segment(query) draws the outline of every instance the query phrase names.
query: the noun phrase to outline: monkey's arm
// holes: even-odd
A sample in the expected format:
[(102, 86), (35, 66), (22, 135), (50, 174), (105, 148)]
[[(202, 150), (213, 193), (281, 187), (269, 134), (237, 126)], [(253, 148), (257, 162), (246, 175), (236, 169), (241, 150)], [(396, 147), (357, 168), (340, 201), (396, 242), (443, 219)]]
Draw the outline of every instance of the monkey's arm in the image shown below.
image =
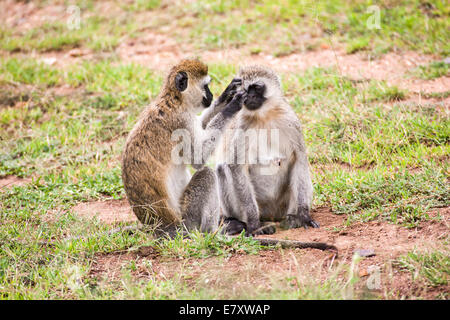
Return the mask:
[(213, 103), (211, 107), (207, 108), (201, 115), (200, 119), (201, 121), (202, 129), (206, 129), (211, 120), (222, 110), (225, 108), (226, 104), (225, 102), (220, 102), (220, 99), (216, 99)]
[(310, 226), (316, 228), (320, 225), (313, 220), (310, 215), (310, 210), (313, 190), (312, 186), (307, 157), (304, 148), (294, 150), (295, 158), (295, 162), (291, 170), (290, 182), (288, 191), (290, 199), (286, 214), (286, 218), (283, 222), (283, 226), (289, 228), (305, 227), (306, 228)]
[(208, 159), (215, 149), (222, 134), (226, 125), (237, 112), (242, 109), (242, 103), (244, 94), (245, 93), (241, 92), (234, 95), (233, 99), (221, 110), (214, 117), (208, 124), (205, 130), (201, 131), (201, 136), (196, 138), (194, 142), (200, 144), (196, 150), (202, 150), (202, 163), (193, 165), (194, 169), (199, 169), (206, 163)]
[(234, 78), (224, 91), (219, 97), (219, 98), (214, 101), (212, 106), (207, 109), (202, 113), (201, 117), (202, 129), (206, 129), (211, 120), (220, 112), (223, 110), (232, 99), (236, 93), (238, 89), (242, 83), (242, 80), (238, 78)]

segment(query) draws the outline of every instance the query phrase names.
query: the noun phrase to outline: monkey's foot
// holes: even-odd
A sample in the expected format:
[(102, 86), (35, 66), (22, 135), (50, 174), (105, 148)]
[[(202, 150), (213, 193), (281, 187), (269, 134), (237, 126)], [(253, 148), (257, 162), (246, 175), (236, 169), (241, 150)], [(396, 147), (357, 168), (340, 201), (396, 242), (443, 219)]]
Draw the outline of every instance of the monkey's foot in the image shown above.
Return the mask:
[(248, 227), (247, 226), (244, 222), (231, 217), (226, 217), (228, 218), (223, 219), (225, 233), (229, 235), (234, 235), (239, 234)]

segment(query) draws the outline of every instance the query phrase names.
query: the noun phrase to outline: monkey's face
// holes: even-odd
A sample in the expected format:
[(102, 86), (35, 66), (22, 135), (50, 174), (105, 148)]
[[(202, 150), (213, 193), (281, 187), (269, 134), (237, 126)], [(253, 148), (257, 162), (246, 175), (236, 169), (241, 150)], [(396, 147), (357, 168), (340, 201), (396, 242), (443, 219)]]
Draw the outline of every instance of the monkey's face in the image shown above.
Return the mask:
[(209, 88), (210, 78), (208, 75), (205, 80), (204, 78), (203, 85), (203, 96), (202, 103), (203, 107), (207, 108), (208, 107), (211, 105), (213, 99), (213, 95)]
[(242, 79), (242, 87), (246, 94), (243, 102), (246, 110), (251, 112), (256, 111), (261, 112), (265, 109), (269, 108), (274, 104), (270, 103), (282, 97), (281, 84), (280, 79), (276, 73), (273, 70), (266, 66), (258, 65), (248, 65), (240, 68), (238, 75), (238, 77)]
[(207, 75), (199, 79), (191, 76), (187, 73), (182, 71), (177, 74), (175, 79), (175, 83), (177, 90), (181, 92), (183, 97), (183, 101), (185, 101), (187, 105), (193, 107), (191, 111), (196, 112), (202, 111), (201, 109), (209, 107), (211, 104), (213, 99), (213, 95), (209, 88), (209, 84), (211, 80), (210, 76)]
[(245, 107), (249, 110), (253, 111), (258, 109), (263, 105), (267, 98), (265, 96), (266, 90), (266, 86), (264, 82), (260, 81), (259, 81), (249, 85), (245, 91), (246, 95), (243, 102)]

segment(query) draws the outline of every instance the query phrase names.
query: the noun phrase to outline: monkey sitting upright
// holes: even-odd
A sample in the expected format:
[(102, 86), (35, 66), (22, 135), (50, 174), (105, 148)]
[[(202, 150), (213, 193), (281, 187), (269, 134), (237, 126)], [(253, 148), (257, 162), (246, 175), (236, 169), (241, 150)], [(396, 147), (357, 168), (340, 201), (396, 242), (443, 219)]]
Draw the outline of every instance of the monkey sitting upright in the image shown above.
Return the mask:
[[(282, 226), (289, 228), (308, 227), (319, 228), (318, 223), (311, 219), (310, 213), (313, 191), (305, 145), (300, 122), (296, 114), (284, 98), (279, 77), (271, 69), (258, 65), (242, 67), (237, 77), (242, 80), (242, 88), (245, 92), (243, 102), (245, 107), (231, 121), (222, 140), (222, 147), (218, 149), (220, 162), (217, 168), (221, 204), (228, 234), (239, 233), (244, 229), (251, 234), (260, 232), (261, 221), (281, 221)], [(263, 233), (274, 233), (274, 227), (268, 229)], [(273, 148), (269, 150), (263, 144), (270, 143)]]
[[(171, 233), (183, 223), (187, 230), (213, 231), (217, 229), (219, 221), (219, 214), (216, 176), (213, 170), (203, 166), (210, 153), (214, 150), (218, 140), (218, 135), (232, 116), (240, 110), (242, 105), (242, 94), (235, 94), (236, 83), (231, 83), (215, 104), (224, 104), (221, 109), (209, 122), (204, 129), (196, 114), (211, 105), (213, 96), (208, 87), (210, 81), (207, 65), (197, 60), (184, 60), (171, 69), (161, 91), (155, 102), (149, 106), (141, 113), (140, 118), (128, 136), (123, 154), (122, 169), (122, 177), (127, 197), (137, 218), (144, 224), (162, 223), (161, 230)], [(194, 152), (199, 148), (203, 151), (199, 163), (191, 163), (198, 171), (191, 177), (185, 162), (179, 163), (173, 159), (175, 147), (174, 136), (180, 130), (188, 135), (192, 142), (187, 153), (185, 149), (174, 156), (190, 157), (191, 146)]]

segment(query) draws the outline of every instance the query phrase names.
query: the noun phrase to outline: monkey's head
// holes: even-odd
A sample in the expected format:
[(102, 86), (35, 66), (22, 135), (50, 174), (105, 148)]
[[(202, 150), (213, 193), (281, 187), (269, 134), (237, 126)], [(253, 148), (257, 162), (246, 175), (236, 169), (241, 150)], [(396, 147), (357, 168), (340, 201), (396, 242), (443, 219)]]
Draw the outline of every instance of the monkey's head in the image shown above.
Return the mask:
[(188, 59), (183, 60), (172, 68), (166, 80), (166, 87), (177, 100), (181, 101), (181, 105), (189, 108), (189, 111), (196, 113), (210, 106), (213, 98), (213, 96), (208, 86), (211, 80), (208, 74), (208, 69), (207, 65), (200, 61), (195, 59)]
[(271, 69), (265, 66), (259, 65), (248, 65), (240, 68), (238, 76), (242, 79), (242, 88), (246, 93), (244, 100), (244, 106), (251, 111), (257, 110), (261, 108), (267, 100), (274, 99), (282, 97), (281, 82), (277, 74)]

